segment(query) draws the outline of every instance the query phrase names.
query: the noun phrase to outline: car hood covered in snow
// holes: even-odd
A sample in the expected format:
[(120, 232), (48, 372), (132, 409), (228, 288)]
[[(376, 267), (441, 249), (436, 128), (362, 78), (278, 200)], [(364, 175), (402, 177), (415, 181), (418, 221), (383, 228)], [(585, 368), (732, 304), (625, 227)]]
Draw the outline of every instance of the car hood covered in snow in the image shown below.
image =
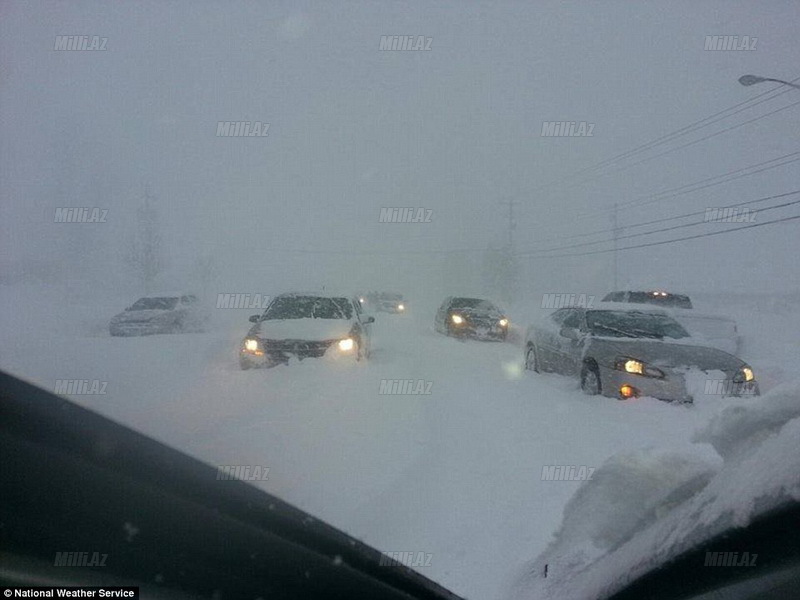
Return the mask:
[(716, 348), (701, 346), (697, 346), (658, 340), (625, 339), (592, 337), (589, 343), (595, 350), (599, 346), (606, 355), (613, 361), (612, 355), (616, 354), (622, 357), (634, 358), (659, 367), (675, 368), (684, 367), (695, 367), (705, 371), (716, 370), (728, 372), (735, 371), (742, 367), (745, 363), (736, 357)]
[(250, 334), (263, 339), (280, 340), (292, 339), (297, 340), (321, 341), (345, 338), (349, 336), (353, 325), (351, 321), (344, 319), (303, 318), (299, 319), (265, 320), (260, 322), (251, 329)]

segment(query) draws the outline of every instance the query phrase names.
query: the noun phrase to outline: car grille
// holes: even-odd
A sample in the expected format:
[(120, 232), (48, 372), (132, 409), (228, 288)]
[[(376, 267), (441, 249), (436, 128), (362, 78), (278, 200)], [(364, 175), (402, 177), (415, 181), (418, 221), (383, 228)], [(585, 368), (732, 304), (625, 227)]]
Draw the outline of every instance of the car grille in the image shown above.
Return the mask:
[(467, 318), (470, 325), (477, 328), (481, 328), (490, 329), (498, 326), (498, 319), (494, 317), (477, 316), (473, 315), (469, 315)]
[(265, 352), (272, 357), (279, 358), (287, 358), (290, 356), (296, 356), (301, 359), (310, 357), (315, 358), (322, 357), (333, 342), (329, 341), (286, 340), (266, 340), (262, 342)]

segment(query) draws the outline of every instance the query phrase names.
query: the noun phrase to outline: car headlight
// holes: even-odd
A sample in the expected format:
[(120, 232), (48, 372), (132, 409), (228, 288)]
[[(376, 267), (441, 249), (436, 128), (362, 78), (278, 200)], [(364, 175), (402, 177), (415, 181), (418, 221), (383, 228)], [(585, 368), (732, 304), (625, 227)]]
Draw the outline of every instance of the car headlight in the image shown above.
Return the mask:
[(262, 356), (264, 352), (261, 347), (259, 340), (252, 338), (245, 338), (243, 346), (243, 351), (252, 354)]
[(464, 320), (462, 316), (457, 314), (452, 314), (451, 317), (452, 322), (457, 325), (461, 324), (465, 321)]
[(643, 362), (633, 358), (621, 357), (615, 363), (615, 369), (629, 373), (648, 377), (661, 379), (665, 378), (665, 373), (660, 369), (650, 366)]
[(338, 344), (339, 349), (343, 351), (350, 351), (354, 348), (355, 344), (354, 340), (351, 338), (347, 338), (339, 341)]
[(508, 326), (509, 322), (507, 318), (501, 318), (499, 321), (499, 325), (502, 327), (504, 327)]
[(402, 304), (398, 304), (397, 308), (399, 311), (403, 311), (405, 308), (404, 304), (400, 303)]
[(740, 383), (743, 382), (749, 382), (755, 380), (754, 373), (752, 368), (748, 366), (743, 366), (739, 371), (733, 378), (734, 382)]
[(359, 302), (363, 304), (366, 301), (365, 298), (361, 297), (360, 299), (359, 297)]

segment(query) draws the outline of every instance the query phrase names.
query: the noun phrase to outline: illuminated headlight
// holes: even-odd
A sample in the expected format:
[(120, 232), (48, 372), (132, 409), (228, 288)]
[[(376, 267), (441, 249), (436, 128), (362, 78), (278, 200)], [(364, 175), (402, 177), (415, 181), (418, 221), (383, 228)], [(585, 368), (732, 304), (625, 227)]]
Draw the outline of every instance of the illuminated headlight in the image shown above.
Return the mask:
[(738, 383), (745, 382), (749, 382), (755, 379), (753, 370), (748, 366), (746, 366), (741, 368), (734, 378), (734, 381)]
[(499, 324), (501, 327), (505, 327), (508, 326), (509, 322), (508, 319), (504, 318), (503, 318), (499, 320)]
[(398, 304), (397, 309), (400, 311), (404, 311), (405, 309), (405, 308), (404, 304), (400, 303), (402, 304)]
[(457, 325), (462, 324), (464, 321), (463, 317), (457, 314), (452, 314), (451, 317), (452, 322)]
[(665, 373), (661, 370), (657, 368), (649, 366), (641, 361), (629, 358), (619, 358), (615, 364), (615, 369), (647, 377), (662, 379), (665, 378)]
[(258, 355), (263, 355), (264, 353), (260, 347), (260, 343), (257, 339), (247, 338), (244, 342), (243, 347), (243, 351), (253, 354)]
[(343, 351), (350, 351), (354, 348), (355, 344), (354, 340), (350, 338), (346, 338), (338, 342), (338, 348)]
[(359, 302), (363, 304), (366, 301), (365, 298), (361, 297), (359, 298)]

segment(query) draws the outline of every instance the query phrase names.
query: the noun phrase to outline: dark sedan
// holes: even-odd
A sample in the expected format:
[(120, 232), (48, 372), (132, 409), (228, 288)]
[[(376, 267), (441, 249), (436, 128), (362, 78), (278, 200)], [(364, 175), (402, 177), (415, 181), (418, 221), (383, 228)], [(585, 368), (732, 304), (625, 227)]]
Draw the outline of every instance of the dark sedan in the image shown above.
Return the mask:
[(485, 299), (462, 297), (448, 297), (441, 305), (435, 316), (434, 328), (437, 332), (454, 337), (502, 341), (507, 338), (509, 324), (509, 320), (499, 308), (491, 302)]

